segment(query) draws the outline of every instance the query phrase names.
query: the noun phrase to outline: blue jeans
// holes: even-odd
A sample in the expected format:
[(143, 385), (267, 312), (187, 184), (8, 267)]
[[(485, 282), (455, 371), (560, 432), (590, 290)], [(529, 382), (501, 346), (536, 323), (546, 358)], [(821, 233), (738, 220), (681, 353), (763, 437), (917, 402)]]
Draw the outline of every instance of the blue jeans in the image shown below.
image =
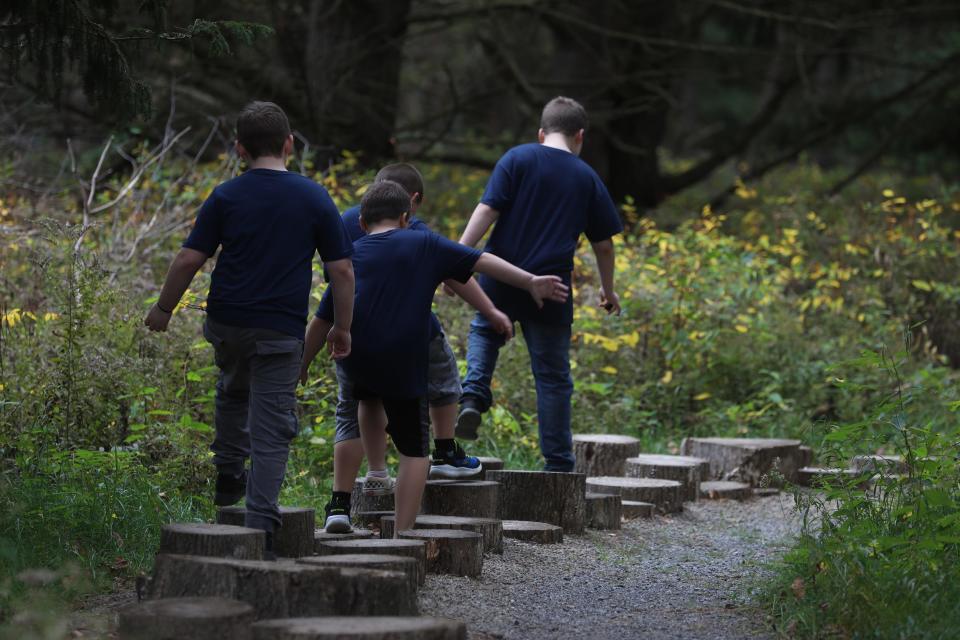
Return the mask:
[[(573, 471), (575, 459), (572, 449), (571, 414), (571, 402), (573, 383), (570, 371), (569, 353), (571, 337), (571, 326), (567, 324), (559, 325), (541, 323), (533, 321), (520, 321), (520, 325), (530, 358), (536, 389), (540, 448), (545, 460), (544, 470), (566, 472)], [(494, 331), (486, 319), (478, 313), (471, 324), (467, 352), (467, 372), (463, 384), (463, 398), (472, 401), (482, 413), (487, 411), (492, 403), (491, 381), (500, 349), (505, 343), (504, 337)]]

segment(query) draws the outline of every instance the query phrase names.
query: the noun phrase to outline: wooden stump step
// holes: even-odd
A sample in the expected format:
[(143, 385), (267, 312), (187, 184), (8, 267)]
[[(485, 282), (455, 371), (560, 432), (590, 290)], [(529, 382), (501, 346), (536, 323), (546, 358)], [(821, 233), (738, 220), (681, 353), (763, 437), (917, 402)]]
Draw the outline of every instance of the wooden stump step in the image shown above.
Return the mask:
[(652, 454), (641, 454), (637, 456), (629, 458), (625, 461), (625, 475), (629, 477), (665, 479), (677, 481), (682, 484), (683, 500), (688, 501), (695, 501), (699, 499), (698, 486), (699, 482), (708, 478), (703, 474), (709, 473), (709, 461), (694, 457)]
[(555, 544), (563, 542), (563, 528), (552, 524), (539, 522), (512, 520), (504, 520), (502, 524), (504, 537), (529, 542), (544, 544)]
[(238, 526), (202, 523), (175, 523), (161, 526), (159, 553), (256, 560), (262, 560), (264, 551), (265, 531)]
[(646, 478), (606, 477), (587, 478), (586, 483), (587, 489), (592, 492), (620, 495), (624, 499), (653, 503), (661, 513), (674, 513), (682, 510), (683, 493), (681, 483), (676, 481)]
[[(901, 456), (897, 455), (857, 455), (851, 460), (850, 469), (858, 473), (871, 472), (885, 475), (906, 474), (909, 472), (908, 466)], [(804, 466), (809, 467), (809, 464)]]
[(722, 499), (745, 500), (751, 497), (754, 492), (748, 483), (728, 481), (709, 481), (700, 483), (700, 493), (702, 498), (709, 499)]
[(463, 622), (439, 618), (425, 617), (326, 617), (322, 618), (303, 618), (283, 620), (271, 620), (259, 622), (252, 626), (253, 640), (459, 640), (466, 640), (467, 636), (466, 626)]
[[(865, 475), (852, 469), (809, 467), (805, 467), (798, 470), (798, 476), (797, 483), (803, 486), (814, 487), (827, 487), (846, 483), (851, 479)], [(866, 479), (859, 484), (865, 488), (869, 483), (869, 479)]]
[(409, 589), (416, 591), (419, 587), (419, 564), (417, 559), (409, 556), (382, 554), (337, 554), (339, 555), (312, 556), (298, 559), (297, 562), (311, 566), (332, 567), (345, 567), (367, 569), (376, 569), (390, 571), (397, 571), (403, 573), (407, 576)]
[(391, 510), (381, 510), (379, 511), (361, 511), (356, 514), (354, 521), (359, 523), (364, 528), (370, 529), (375, 532), (380, 530), (381, 524), (381, 519), (385, 516), (392, 516), (396, 513)]
[(482, 466), (482, 472), (475, 478), (481, 480), (485, 480), (487, 471), (503, 470), (504, 464), (500, 458), (492, 457), (478, 457), (479, 460)]
[(394, 494), (390, 494), (379, 496), (365, 496), (362, 491), (364, 482), (364, 478), (361, 477), (356, 479), (353, 491), (351, 495), (351, 519), (356, 520), (358, 512), (371, 511), (393, 511), (395, 507)]
[(627, 500), (621, 500), (622, 517), (625, 519), (650, 518), (654, 515), (655, 505), (651, 503), (639, 501)]
[(421, 541), (409, 540), (368, 538), (368, 539), (323, 542), (318, 549), (318, 555), (355, 554), (382, 554), (412, 557), (417, 560), (418, 566), (417, 583), (422, 586), (425, 582), (426, 564), (425, 544)]
[(150, 600), (125, 607), (118, 612), (118, 637), (122, 640), (244, 640), (250, 637), (249, 626), (255, 619), (255, 611), (252, 605), (235, 600), (217, 597), (187, 597)]
[[(296, 558), (313, 554), (314, 542), (313, 535), (316, 527), (315, 516), (315, 510), (311, 508), (289, 507), (280, 506), (281, 526), (274, 531), (274, 550), (277, 556)], [(217, 513), (217, 523), (227, 525), (244, 526), (246, 509), (240, 506), (220, 507)]]
[[(484, 536), (484, 552), (503, 553), (502, 533), (502, 525), (500, 520), (491, 518), (473, 518), (458, 516), (446, 516), (425, 514), (417, 516), (414, 527), (416, 529), (456, 529), (475, 532)], [(393, 538), (395, 525), (395, 519), (393, 515), (383, 517), (381, 524), (381, 537), (385, 539)]]
[(779, 488), (775, 487), (758, 487), (753, 489), (753, 495), (757, 497), (769, 497), (778, 495), (782, 492)]
[(801, 445), (800, 440), (756, 438), (685, 438), (681, 446), (683, 455), (707, 459), (710, 463), (710, 479), (731, 480), (749, 483), (752, 487), (762, 485), (761, 479), (775, 471), (789, 481), (795, 481), (802, 455), (799, 449)]
[(401, 540), (422, 541), (425, 546), (426, 570), (431, 573), (449, 574), (477, 578), (481, 576), (483, 564), (483, 536), (476, 532), (453, 529), (416, 529), (398, 532)]
[(586, 519), (585, 486), (586, 477), (580, 473), (567, 473), (536, 471), (500, 470), (487, 473), (489, 479), (500, 483), (499, 496), (499, 517), (505, 519), (544, 522), (563, 527), (565, 532), (578, 534), (584, 531)]
[(383, 570), (311, 566), (290, 562), (275, 562), (161, 554), (156, 559), (153, 576), (149, 586), (150, 599), (219, 596), (243, 601), (254, 607), (258, 619), (336, 615), (417, 615), (416, 591), (407, 588), (408, 576), (400, 572)]
[(593, 529), (604, 530), (613, 530), (621, 528), (622, 512), (621, 497), (618, 495), (587, 492), (585, 496), (586, 502), (586, 526)]
[(327, 542), (375, 538), (375, 533), (368, 529), (358, 528), (354, 528), (351, 533), (337, 534), (339, 533), (329, 533), (322, 529), (316, 529), (314, 536), (314, 554), (319, 553), (319, 548), (322, 543)]
[(624, 472), (624, 460), (639, 453), (639, 439), (630, 436), (610, 434), (573, 434), (573, 448), (576, 459), (575, 471), (590, 476), (622, 476)]
[(798, 457), (797, 466), (801, 468), (812, 465), (814, 454), (813, 450), (810, 446), (802, 445), (798, 447)]
[(431, 480), (426, 483), (422, 503), (422, 511), (427, 514), (469, 517), (498, 518), (498, 501), (500, 485), (489, 480), (456, 481), (450, 480)]

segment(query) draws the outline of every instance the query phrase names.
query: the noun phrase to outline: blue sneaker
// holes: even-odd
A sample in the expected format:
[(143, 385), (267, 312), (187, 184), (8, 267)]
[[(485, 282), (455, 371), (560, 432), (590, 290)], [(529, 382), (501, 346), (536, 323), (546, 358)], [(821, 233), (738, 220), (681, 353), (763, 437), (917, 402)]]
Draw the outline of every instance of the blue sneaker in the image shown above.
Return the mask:
[(461, 446), (455, 442), (454, 449), (443, 452), (435, 450), (431, 459), (430, 478), (460, 479), (473, 477), (481, 473), (483, 468), (478, 458), (467, 455)]

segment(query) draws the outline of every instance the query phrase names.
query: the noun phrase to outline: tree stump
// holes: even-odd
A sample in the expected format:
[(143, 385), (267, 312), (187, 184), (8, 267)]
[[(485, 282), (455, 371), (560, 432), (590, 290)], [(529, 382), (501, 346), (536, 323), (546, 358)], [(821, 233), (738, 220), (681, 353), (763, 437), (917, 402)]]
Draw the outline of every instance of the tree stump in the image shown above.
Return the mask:
[(439, 618), (425, 617), (380, 617), (370, 618), (348, 617), (324, 617), (261, 621), (252, 626), (253, 640), (467, 640), (466, 626), (463, 622)]
[[(289, 507), (280, 506), (281, 526), (274, 532), (274, 550), (277, 556), (296, 558), (313, 554), (315, 525), (315, 510), (311, 508)], [(217, 514), (217, 523), (227, 525), (243, 526), (247, 509), (239, 506), (219, 507)]]
[(868, 488), (870, 481), (869, 475), (873, 475), (868, 471), (862, 474), (852, 469), (805, 467), (798, 470), (798, 485), (812, 487), (828, 487), (848, 484), (851, 480), (863, 476), (864, 479), (856, 484), (861, 488)]
[(321, 544), (317, 555), (354, 554), (376, 554), (399, 555), (416, 559), (418, 564), (418, 585), (425, 584), (426, 562), (425, 546), (422, 541), (391, 539), (390, 540), (371, 538), (370, 539), (327, 542)]
[(683, 493), (681, 483), (676, 481), (646, 478), (606, 477), (587, 478), (586, 485), (590, 492), (620, 495), (624, 499), (655, 504), (657, 510), (662, 513), (674, 513), (682, 510)]
[(746, 482), (754, 486), (762, 485), (761, 478), (775, 471), (783, 475), (786, 480), (795, 481), (801, 455), (799, 449), (801, 444), (799, 440), (751, 438), (685, 438), (681, 446), (683, 455), (707, 459), (711, 465), (709, 477), (722, 480), (733, 480)]
[(381, 519), (385, 516), (392, 516), (396, 513), (393, 511), (359, 511), (356, 516), (355, 521), (360, 523), (361, 526), (376, 532), (380, 531), (381, 527)]
[(624, 519), (650, 518), (653, 516), (655, 505), (647, 502), (627, 500), (621, 500), (622, 515)]
[(586, 478), (583, 474), (536, 471), (501, 470), (488, 472), (487, 478), (500, 483), (499, 506), (500, 517), (504, 519), (544, 522), (563, 527), (565, 533), (583, 534), (586, 520), (585, 483)]
[(485, 481), (471, 481), (431, 480), (426, 483), (422, 504), (422, 512), (426, 514), (469, 517), (498, 518), (498, 499), (500, 486), (497, 482)]
[(625, 460), (639, 453), (639, 439), (623, 435), (601, 434), (573, 434), (573, 448), (576, 458), (575, 471), (584, 474), (588, 477), (595, 476), (624, 476)]
[(798, 448), (798, 467), (802, 468), (803, 467), (811, 466), (813, 461), (813, 450), (810, 446), (802, 445)]
[(709, 481), (700, 483), (700, 489), (701, 497), (707, 499), (720, 499), (745, 500), (751, 497), (753, 492), (750, 485), (742, 482), (726, 481)]
[(355, 528), (352, 532), (343, 534), (333, 533), (328, 533), (322, 529), (316, 530), (314, 536), (314, 553), (319, 553), (320, 545), (325, 542), (352, 540), (361, 539), (369, 539), (375, 537), (374, 532), (368, 529)]
[[(157, 556), (149, 591), (150, 599), (181, 597), (221, 596), (246, 602), (254, 607), (258, 619), (336, 615), (417, 615), (416, 592), (407, 588), (407, 576), (399, 572), (365, 569), (308, 566), (291, 562), (272, 562), (164, 554)], [(342, 542), (326, 544), (350, 544)]]
[(448, 574), (478, 578), (482, 574), (484, 541), (481, 534), (470, 531), (451, 529), (415, 529), (399, 532), (400, 539), (422, 541), (425, 545), (426, 570), (430, 573)]
[[(502, 533), (502, 524), (500, 520), (489, 518), (473, 518), (457, 516), (430, 515), (418, 515), (413, 528), (418, 529), (454, 529), (470, 531), (484, 535), (484, 552), (491, 552), (501, 554), (503, 550)], [(385, 539), (393, 538), (395, 523), (395, 516), (384, 516), (381, 523), (381, 537)]]
[(500, 458), (492, 457), (479, 457), (482, 467), (482, 471), (477, 477), (478, 480), (486, 480), (486, 471), (502, 470), (504, 467), (504, 463)]
[(332, 567), (346, 567), (362, 569), (376, 569), (390, 571), (397, 571), (405, 574), (408, 579), (408, 588), (415, 591), (419, 588), (419, 564), (416, 558), (406, 556), (382, 554), (340, 554), (336, 555), (301, 557), (297, 562), (311, 566)]
[(901, 456), (897, 455), (857, 455), (851, 461), (850, 468), (857, 473), (875, 473), (885, 475), (907, 474), (909, 470), (908, 466)]
[(504, 537), (541, 544), (553, 544), (562, 543), (564, 531), (562, 527), (548, 523), (512, 520), (504, 520), (502, 524)]
[(361, 477), (356, 479), (353, 491), (351, 495), (351, 519), (356, 520), (358, 512), (371, 511), (392, 511), (395, 509), (394, 496), (392, 493), (387, 495), (377, 496), (364, 496), (362, 490), (365, 479)]
[(782, 492), (778, 487), (759, 487), (753, 489), (753, 495), (757, 497), (770, 497), (778, 495)]
[(249, 625), (255, 621), (255, 610), (250, 604), (218, 597), (183, 597), (147, 601), (125, 607), (118, 612), (118, 636), (120, 640), (245, 640), (250, 637)]
[(259, 560), (263, 558), (265, 539), (265, 531), (238, 526), (201, 523), (175, 523), (161, 526), (159, 553), (231, 558), (240, 559)]
[(586, 526), (591, 529), (610, 530), (621, 528), (622, 508), (620, 496), (612, 494), (603, 494), (587, 492), (585, 496), (586, 504)]
[(699, 458), (680, 456), (649, 454), (641, 454), (626, 460), (626, 466), (625, 475), (629, 477), (666, 479), (680, 482), (682, 486), (683, 500), (692, 502), (699, 500), (698, 485), (701, 480), (701, 470), (708, 462)]

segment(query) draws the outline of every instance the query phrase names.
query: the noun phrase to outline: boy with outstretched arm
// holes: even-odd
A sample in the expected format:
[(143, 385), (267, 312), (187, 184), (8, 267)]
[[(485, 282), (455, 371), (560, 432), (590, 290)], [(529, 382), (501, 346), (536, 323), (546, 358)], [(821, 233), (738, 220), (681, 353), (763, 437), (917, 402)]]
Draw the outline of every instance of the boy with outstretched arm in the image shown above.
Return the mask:
[[(570, 98), (556, 97), (543, 108), (538, 143), (526, 144), (510, 149), (496, 164), (483, 196), (472, 215), (460, 242), (472, 248), (494, 224), (485, 250), (535, 274), (555, 274), (569, 284), (572, 275), (574, 254), (581, 234), (586, 235), (594, 251), (601, 282), (600, 305), (609, 313), (620, 313), (620, 303), (614, 288), (614, 246), (611, 238), (622, 231), (622, 224), (610, 194), (594, 170), (579, 158), (588, 121), (584, 107)], [(572, 299), (561, 303), (546, 303), (541, 309), (529, 303), (523, 291), (482, 276), (479, 282), (496, 306), (521, 325), (535, 379), (540, 445), (547, 471), (572, 472), (575, 461), (572, 449), (571, 416), (572, 379), (570, 372), (569, 351), (573, 316)], [(482, 415), (492, 404), (491, 380), (503, 339), (480, 314), (471, 323), (467, 354), (467, 371), (456, 433), (459, 438), (475, 440)]]
[[(413, 528), (429, 466), (429, 424), (427, 406), (431, 305), (438, 284), (450, 279), (466, 283), (476, 270), (528, 292), (538, 306), (545, 300), (564, 301), (569, 291), (557, 276), (534, 276), (496, 257), (468, 248), (433, 233), (409, 230), (410, 195), (403, 186), (389, 180), (372, 184), (361, 200), (360, 222), (366, 235), (354, 242), (354, 268), (356, 276), (355, 318), (352, 326), (353, 351), (341, 361), (344, 374), (351, 380), (353, 393), (359, 402), (359, 421), (361, 437), (367, 450), (385, 440), (384, 432), (389, 433), (401, 456), (396, 487), (396, 531)], [(336, 294), (336, 283), (325, 292), (325, 297)], [(386, 427), (377, 417), (386, 414)]]
[[(393, 481), (386, 472), (385, 439), (365, 452), (360, 437), (358, 418), (358, 402), (353, 396), (352, 383), (338, 362), (337, 369), (339, 389), (336, 419), (333, 495), (326, 507), (325, 529), (333, 534), (350, 532), (350, 495), (365, 453), (368, 460), (368, 470), (363, 485), (363, 495), (384, 495), (393, 492)], [(436, 316), (431, 314), (431, 336), (429, 350), (428, 391), (429, 413), (435, 436), (430, 476), (438, 478), (465, 478), (477, 475), (483, 470), (479, 460), (466, 454), (454, 438), (458, 402), (461, 392), (458, 364)], [(429, 232), (429, 227), (414, 214), (422, 204), (424, 191), (423, 178), (415, 167), (406, 163), (395, 163), (381, 168), (374, 181), (392, 180), (404, 187), (410, 198), (409, 229)], [(463, 284), (451, 280), (446, 283), (508, 338), (512, 335), (512, 324), (507, 316), (495, 308), (474, 279)], [(322, 304), (307, 329), (301, 379), (306, 384), (309, 365), (322, 345), (333, 320), (332, 308)], [(353, 241), (365, 236), (360, 224), (360, 206), (344, 211), (343, 221)], [(382, 421), (383, 415), (370, 417)]]
[[(285, 163), (294, 143), (287, 117), (277, 104), (253, 101), (242, 110), (237, 121), (237, 151), (248, 161), (248, 171), (216, 187), (200, 209), (194, 228), (171, 265), (157, 303), (151, 309), (144, 323), (153, 331), (165, 331), (173, 311), (201, 265), (221, 248), (211, 280), (204, 334), (213, 346), (220, 373), (216, 387), (214, 461), (218, 471), (214, 504), (233, 505), (246, 495), (245, 526), (266, 531), (266, 557), (273, 557), (273, 532), (280, 523), (278, 498), (287, 463), (290, 442), (298, 431), (295, 391), (301, 362), (314, 254), (319, 252), (335, 289), (333, 327), (326, 338), (335, 357), (349, 356), (354, 287), (351, 243), (335, 205), (323, 187), (301, 175), (286, 171)], [(244, 467), (249, 457), (253, 456), (249, 474)]]

